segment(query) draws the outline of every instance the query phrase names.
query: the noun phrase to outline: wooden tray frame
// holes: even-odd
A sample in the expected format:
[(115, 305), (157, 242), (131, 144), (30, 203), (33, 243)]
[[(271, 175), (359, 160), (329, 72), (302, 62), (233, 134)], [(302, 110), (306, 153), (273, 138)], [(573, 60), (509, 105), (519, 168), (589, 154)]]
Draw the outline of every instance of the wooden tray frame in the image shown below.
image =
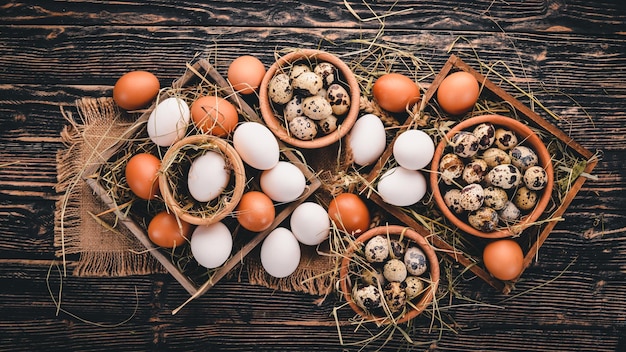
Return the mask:
[[(115, 203), (107, 193), (106, 189), (94, 179), (88, 176), (94, 174), (99, 169), (100, 165), (95, 165), (86, 170), (84, 180), (104, 203), (113, 210), (121, 223), (128, 228), (145, 247), (183, 287), (192, 297), (200, 296), (216, 285), (218, 281), (224, 277), (240, 263), (256, 247), (305, 200), (309, 198), (321, 185), (319, 178), (293, 153), (281, 142), (281, 141), (277, 141), (282, 155), (299, 168), (303, 173), (308, 183), (304, 193), (295, 201), (285, 206), (276, 216), (274, 221), (268, 229), (257, 234), (252, 238), (237, 251), (230, 256), (228, 260), (213, 273), (205, 283), (199, 286), (193, 282), (165, 255), (152, 242), (145, 231), (138, 223), (115, 208)], [(225, 91), (227, 99), (246, 115), (248, 121), (263, 123), (263, 121), (258, 115), (232, 88), (228, 83), (206, 59), (200, 59), (187, 70), (180, 78), (173, 82), (172, 88), (185, 88), (191, 80), (197, 77), (199, 73)], [(139, 132), (156, 104), (155, 102), (146, 113), (141, 115), (127, 134), (134, 135)], [(102, 155), (104, 160), (108, 160), (126, 145), (124, 141), (120, 141), (105, 151)], [(161, 93), (160, 100), (167, 98), (166, 93)]]
[[(585, 173), (590, 174), (598, 163), (598, 159), (593, 157), (593, 153), (579, 144), (556, 126), (540, 116), (500, 87), (475, 70), (453, 54), (449, 58), (435, 78), (423, 97), (422, 107), (425, 107), (432, 98), (443, 80), (453, 69), (466, 71), (474, 76), (479, 83), (483, 85), (482, 89), (487, 90), (499, 97), (516, 109), (520, 118), (524, 118), (535, 126), (551, 134), (565, 144), (588, 162), (584, 170)], [(443, 251), (453, 260), (465, 267), (493, 287), (505, 294), (510, 293), (515, 283), (537, 255), (540, 248), (556, 225), (557, 221), (549, 221), (538, 235), (536, 240), (525, 254), (522, 273), (515, 279), (507, 282), (492, 277), (482, 266), (476, 264), (469, 255), (460, 250), (439, 236), (431, 233), (400, 207), (393, 206), (384, 202), (380, 196), (373, 192), (369, 198), (376, 204), (384, 209), (428, 239), (437, 248)], [(399, 134), (409, 128), (411, 122), (409, 118), (396, 135), (372, 170), (367, 177), (367, 182), (361, 191), (366, 191), (365, 188), (375, 180), (381, 170), (392, 156), (393, 148), (393, 143)], [(585, 182), (587, 177), (579, 176), (572, 184), (569, 191), (552, 215), (555, 219), (562, 216)], [(467, 236), (471, 235), (462, 233)]]

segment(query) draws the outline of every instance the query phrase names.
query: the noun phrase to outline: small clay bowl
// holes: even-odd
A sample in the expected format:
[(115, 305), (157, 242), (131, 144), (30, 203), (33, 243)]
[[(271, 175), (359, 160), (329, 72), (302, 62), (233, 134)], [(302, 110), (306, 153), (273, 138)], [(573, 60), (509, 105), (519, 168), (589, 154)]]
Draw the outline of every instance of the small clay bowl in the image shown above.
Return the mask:
[(417, 297), (419, 301), (412, 301), (414, 307), (407, 304), (407, 310), (400, 316), (395, 318), (395, 322), (399, 324), (405, 323), (416, 317), (429, 306), (433, 299), (438, 286), (440, 275), (440, 269), (438, 259), (434, 250), (426, 239), (414, 230), (408, 227), (397, 225), (388, 225), (373, 228), (361, 234), (347, 250), (342, 260), (340, 270), (340, 286), (344, 297), (353, 311), (368, 321), (372, 321), (378, 324), (388, 324), (394, 321), (389, 316), (375, 316), (365, 311), (355, 303), (352, 297), (352, 290), (354, 281), (350, 276), (354, 274), (350, 270), (350, 265), (356, 250), (372, 238), (378, 235), (388, 236), (392, 239), (401, 239), (406, 242), (407, 239), (414, 243), (423, 251), (427, 258), (429, 270), (429, 277), (425, 278), (431, 284), (426, 286), (423, 293)]
[[(238, 204), (244, 192), (246, 181), (245, 168), (242, 160), (234, 148), (225, 139), (206, 134), (198, 134), (183, 138), (170, 147), (164, 155), (159, 173), (159, 186), (163, 199), (169, 210), (173, 211), (180, 219), (194, 225), (208, 225), (218, 222), (231, 213)], [(231, 168), (231, 178), (235, 178), (227, 188), (229, 195), (222, 195), (218, 197), (228, 197), (221, 200), (221, 206), (210, 209), (205, 202), (198, 202), (189, 196), (189, 204), (180, 204), (180, 200), (175, 197), (170, 186), (172, 182), (168, 178), (172, 174), (174, 165), (180, 157), (180, 153), (195, 149), (200, 150), (204, 149), (219, 152), (223, 155), (226, 161), (226, 166)], [(175, 175), (185, 182), (187, 175)], [(194, 211), (189, 211), (190, 204), (193, 204)]]
[[(518, 235), (525, 229), (530, 226), (539, 218), (546, 208), (550, 200), (554, 181), (553, 167), (550, 155), (546, 147), (539, 137), (526, 125), (512, 118), (499, 115), (491, 115), (478, 116), (462, 121), (456, 125), (446, 134), (446, 138), (439, 143), (436, 149), (431, 163), (430, 184), (434, 199), (438, 207), (442, 211), (443, 215), (462, 231), (478, 237), (493, 239), (503, 238)], [(438, 169), (440, 161), (448, 144), (446, 143), (457, 133), (464, 130), (471, 131), (474, 127), (482, 123), (492, 123), (496, 128), (502, 127), (515, 132), (521, 145), (525, 145), (534, 150), (538, 157), (539, 161), (538, 165), (544, 168), (548, 177), (548, 182), (533, 210), (512, 226), (501, 228), (491, 232), (480, 231), (461, 219), (445, 204), (440, 186), (440, 177)]]
[[(349, 67), (341, 60), (337, 57), (329, 53), (323, 51), (307, 49), (302, 49), (287, 54), (278, 59), (267, 71), (261, 83), (259, 90), (259, 102), (261, 114), (265, 123), (275, 136), (284, 142), (296, 147), (311, 149), (321, 148), (332, 144), (338, 141), (348, 133), (356, 121), (359, 113), (360, 88), (355, 76)], [(274, 76), (282, 67), (290, 65), (297, 62), (327, 62), (332, 64), (338, 69), (341, 81), (348, 85), (347, 89), (350, 96), (351, 104), (349, 110), (345, 116), (341, 118), (340, 124), (335, 131), (326, 135), (316, 137), (311, 140), (301, 140), (292, 136), (287, 129), (283, 121), (275, 115), (275, 111), (268, 95), (268, 85), (270, 81)]]

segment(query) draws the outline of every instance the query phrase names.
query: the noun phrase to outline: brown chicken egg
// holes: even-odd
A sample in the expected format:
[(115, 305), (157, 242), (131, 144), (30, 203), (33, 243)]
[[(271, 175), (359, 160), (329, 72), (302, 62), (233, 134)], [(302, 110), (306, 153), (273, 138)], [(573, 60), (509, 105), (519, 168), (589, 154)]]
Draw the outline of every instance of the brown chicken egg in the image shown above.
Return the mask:
[(113, 98), (116, 104), (123, 109), (128, 110), (134, 110), (142, 108), (149, 104), (158, 94), (160, 87), (159, 81), (155, 75), (146, 71), (131, 71), (121, 76), (117, 81), (113, 89)]
[(239, 57), (232, 61), (228, 68), (227, 75), (228, 80), (233, 87), (233, 89), (241, 94), (247, 95), (255, 92), (258, 88), (266, 72), (264, 64), (256, 57), (248, 55), (244, 55)]
[(420, 90), (416, 83), (407, 76), (397, 73), (388, 73), (378, 78), (374, 84), (372, 90), (373, 97), (380, 107), (390, 112), (397, 113), (403, 112), (417, 102), (420, 98)]
[(479, 96), (479, 87), (478, 82), (474, 76), (469, 73), (462, 71), (449, 74), (440, 84), (437, 91), (437, 99), (441, 108), (448, 113), (454, 115), (459, 115), (472, 109), (472, 108), (477, 101)]
[(147, 153), (140, 153), (133, 156), (128, 162), (125, 168), (125, 176), (127, 184), (133, 193), (140, 198), (147, 200), (154, 199), (159, 193), (158, 173), (162, 162), (154, 155)]

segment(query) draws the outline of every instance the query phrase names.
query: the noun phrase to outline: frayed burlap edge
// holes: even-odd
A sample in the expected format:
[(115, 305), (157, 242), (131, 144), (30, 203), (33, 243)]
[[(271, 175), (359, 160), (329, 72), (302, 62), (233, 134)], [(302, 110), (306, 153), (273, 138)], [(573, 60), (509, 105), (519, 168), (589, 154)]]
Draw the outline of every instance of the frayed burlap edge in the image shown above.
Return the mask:
[[(65, 268), (67, 256), (78, 255), (79, 259), (72, 263), (74, 276), (124, 276), (166, 272), (164, 268), (149, 253), (143, 252), (145, 249), (132, 233), (122, 226), (109, 227), (102, 224), (115, 224), (116, 220), (113, 214), (96, 219), (92, 214), (99, 214), (107, 209), (84, 181), (85, 173), (90, 165), (101, 163), (100, 153), (113, 145), (115, 141), (122, 137), (130, 124), (122, 119), (120, 112), (111, 98), (81, 98), (74, 103), (79, 117), (75, 118), (71, 111), (61, 110), (68, 123), (60, 134), (65, 147), (57, 152), (57, 182), (55, 189), (59, 196), (56, 204), (54, 224), (54, 238), (55, 254), (62, 259)], [(105, 126), (98, 134), (92, 134), (91, 126)]]

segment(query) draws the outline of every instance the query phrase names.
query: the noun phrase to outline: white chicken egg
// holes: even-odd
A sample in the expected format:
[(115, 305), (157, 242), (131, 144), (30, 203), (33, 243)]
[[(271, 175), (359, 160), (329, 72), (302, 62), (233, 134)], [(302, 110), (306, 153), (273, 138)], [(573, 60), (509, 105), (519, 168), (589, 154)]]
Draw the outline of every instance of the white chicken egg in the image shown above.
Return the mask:
[(393, 155), (398, 164), (403, 167), (410, 170), (416, 170), (424, 168), (429, 164), (433, 157), (435, 148), (434, 143), (428, 134), (420, 130), (411, 129), (400, 134), (395, 141), (393, 147)]
[(201, 225), (196, 227), (192, 234), (190, 244), (192, 255), (201, 266), (211, 269), (221, 266), (230, 256), (233, 246), (233, 242), (231, 233), (227, 226), (221, 222), (218, 222), (210, 225)]
[(208, 202), (214, 199), (220, 195), (228, 184), (230, 179), (230, 170), (226, 168), (226, 162), (222, 155), (216, 152), (209, 151), (198, 157), (192, 163), (188, 175), (188, 188), (191, 195), (194, 199), (200, 202)]
[(268, 274), (274, 277), (279, 278), (287, 277), (296, 270), (299, 264), (301, 256), (300, 244), (294, 235), (289, 229), (282, 227), (278, 227), (271, 232), (262, 243), (260, 251), (260, 259), (263, 267)]
[(420, 201), (425, 194), (427, 189), (427, 183), (425, 178), (421, 171), (415, 170), (409, 170), (399, 166), (388, 170), (381, 176), (377, 186), (377, 190), (383, 201), (389, 204), (397, 206), (410, 206)]
[(244, 122), (235, 129), (233, 136), (233, 145), (243, 161), (252, 167), (261, 170), (268, 170), (275, 166), (279, 160), (279, 146), (275, 137), (267, 127), (257, 122)]
[(183, 137), (186, 133), (191, 116), (189, 107), (185, 101), (179, 98), (171, 97), (160, 102), (154, 109), (149, 116), (146, 127), (149, 138), (157, 145), (166, 147), (171, 145)]
[(354, 163), (361, 166), (366, 166), (371, 164), (377, 160), (381, 156), (385, 149), (386, 145), (386, 136), (384, 126), (379, 117), (373, 114), (366, 114), (359, 118), (355, 123), (348, 136), (348, 144), (352, 152)]
[(317, 203), (313, 202), (304, 202), (297, 207), (291, 214), (290, 225), (291, 231), (301, 244), (313, 246), (320, 244), (328, 238), (330, 230), (330, 221), (326, 209)]
[(291, 202), (297, 199), (304, 192), (306, 185), (306, 178), (300, 169), (292, 163), (284, 161), (279, 161), (273, 168), (263, 171), (260, 177), (260, 184), (262, 191), (274, 201), (279, 202)]

